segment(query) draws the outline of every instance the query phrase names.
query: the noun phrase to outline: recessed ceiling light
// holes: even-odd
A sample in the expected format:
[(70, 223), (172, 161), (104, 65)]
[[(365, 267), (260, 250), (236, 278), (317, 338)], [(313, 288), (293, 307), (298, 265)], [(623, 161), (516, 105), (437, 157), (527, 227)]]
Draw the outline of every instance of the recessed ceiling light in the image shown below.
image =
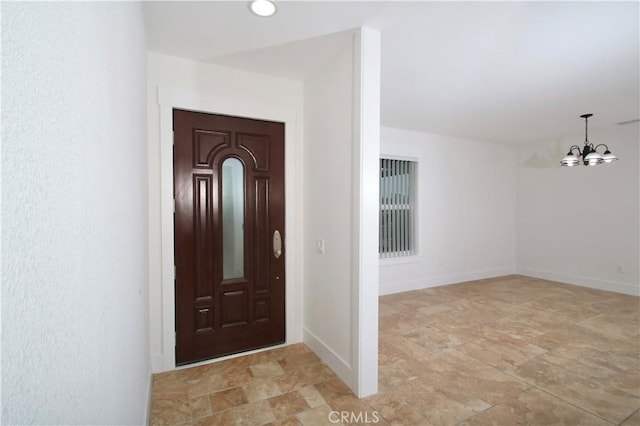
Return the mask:
[(276, 11), (276, 7), (275, 3), (269, 0), (253, 0), (250, 4), (250, 10), (255, 14), (262, 17), (268, 17), (273, 15)]

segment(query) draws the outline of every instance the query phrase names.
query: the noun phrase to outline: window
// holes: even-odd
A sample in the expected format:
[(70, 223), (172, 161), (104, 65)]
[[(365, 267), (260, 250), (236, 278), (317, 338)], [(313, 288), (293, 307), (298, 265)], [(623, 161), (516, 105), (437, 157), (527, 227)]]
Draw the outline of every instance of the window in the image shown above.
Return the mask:
[(416, 249), (415, 226), (415, 183), (416, 165), (415, 161), (381, 158), (380, 163), (380, 181), (379, 254), (380, 258), (393, 258), (414, 255)]

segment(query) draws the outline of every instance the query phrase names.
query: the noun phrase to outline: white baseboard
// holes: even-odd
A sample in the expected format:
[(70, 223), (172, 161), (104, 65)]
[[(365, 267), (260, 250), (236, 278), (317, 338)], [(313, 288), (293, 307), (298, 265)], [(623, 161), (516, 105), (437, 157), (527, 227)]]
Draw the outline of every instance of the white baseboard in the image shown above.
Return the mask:
[(408, 281), (392, 283), (380, 284), (379, 291), (379, 296), (415, 290), (470, 281), (482, 279), (498, 277), (507, 275), (516, 274), (516, 269), (514, 265), (508, 267), (504, 267), (456, 274), (432, 277), (419, 280)]
[(636, 296), (640, 296), (640, 286), (627, 283), (603, 280), (587, 277), (568, 275), (534, 268), (522, 267), (517, 267), (517, 274), (537, 278), (555, 281), (563, 283), (596, 289)]
[(303, 330), (303, 341), (308, 346), (320, 357), (322, 361), (330, 367), (334, 372), (339, 377), (349, 386), (353, 389), (352, 382), (352, 370), (349, 364), (346, 362), (332, 350), (320, 339), (305, 328)]

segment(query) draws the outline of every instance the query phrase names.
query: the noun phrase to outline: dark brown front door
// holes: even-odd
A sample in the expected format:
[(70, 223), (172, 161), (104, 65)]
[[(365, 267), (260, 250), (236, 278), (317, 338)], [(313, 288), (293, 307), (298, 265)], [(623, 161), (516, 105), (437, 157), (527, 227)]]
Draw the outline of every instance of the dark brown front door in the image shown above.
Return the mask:
[[(174, 110), (174, 164), (176, 295), (176, 361), (178, 365), (285, 342), (284, 189), (284, 124), (272, 122), (178, 110)], [(278, 251), (277, 238), (279, 234), (282, 242)]]

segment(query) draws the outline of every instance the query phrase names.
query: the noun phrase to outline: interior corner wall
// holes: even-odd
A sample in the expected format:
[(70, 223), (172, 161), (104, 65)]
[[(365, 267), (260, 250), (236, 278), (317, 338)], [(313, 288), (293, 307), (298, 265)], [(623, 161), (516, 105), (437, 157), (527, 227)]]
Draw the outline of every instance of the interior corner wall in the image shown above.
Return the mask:
[[(354, 51), (352, 43), (339, 53), (304, 82), (304, 175), (303, 179), (304, 205), (304, 240), (302, 253), (304, 258), (304, 341), (347, 383), (352, 383), (351, 360), (352, 264), (353, 172), (353, 78), (354, 70), (353, 57)], [(320, 243), (324, 247), (322, 254), (319, 247)]]
[[(204, 100), (216, 100), (218, 104), (231, 103), (235, 105), (260, 105), (261, 109), (283, 110), (292, 111), (296, 118), (293, 140), (286, 141), (285, 176), (287, 210), (286, 214), (287, 272), (287, 287), (292, 291), (295, 306), (291, 307), (288, 294), (287, 343), (302, 341), (301, 326), (293, 327), (302, 323), (302, 261), (297, 252), (302, 243), (302, 217), (301, 213), (302, 185), (301, 176), (302, 151), (299, 143), (302, 139), (302, 111), (303, 95), (301, 82), (274, 77), (156, 53), (147, 52), (148, 166), (149, 228), (150, 340), (153, 368), (155, 372), (166, 370), (163, 339), (172, 338), (163, 334), (163, 299), (162, 288), (163, 258), (162, 248), (161, 159), (161, 122), (158, 95), (159, 88), (191, 95)], [(289, 267), (289, 261), (294, 263), (293, 274)]]
[(381, 155), (418, 160), (417, 195), (417, 216), (418, 250), (417, 255), (406, 259), (386, 259), (380, 261), (380, 295), (515, 273), (516, 233), (516, 148), (509, 145), (462, 139), (420, 132), (383, 127), (381, 131)]
[(560, 140), (533, 147), (524, 147), (519, 150), (518, 166), (517, 231), (517, 257), (518, 273), (525, 275), (628, 294), (640, 295), (639, 277), (640, 217), (639, 205), (640, 181), (640, 128), (637, 124), (601, 126), (596, 122), (589, 129), (589, 139), (595, 143), (606, 143), (620, 161), (595, 167), (560, 167), (559, 162), (570, 146), (579, 142), (584, 134), (574, 134)]
[(2, 424), (146, 424), (151, 373), (148, 342), (147, 185), (145, 130), (145, 41), (143, 16), (140, 3), (2, 3), (2, 390)]

